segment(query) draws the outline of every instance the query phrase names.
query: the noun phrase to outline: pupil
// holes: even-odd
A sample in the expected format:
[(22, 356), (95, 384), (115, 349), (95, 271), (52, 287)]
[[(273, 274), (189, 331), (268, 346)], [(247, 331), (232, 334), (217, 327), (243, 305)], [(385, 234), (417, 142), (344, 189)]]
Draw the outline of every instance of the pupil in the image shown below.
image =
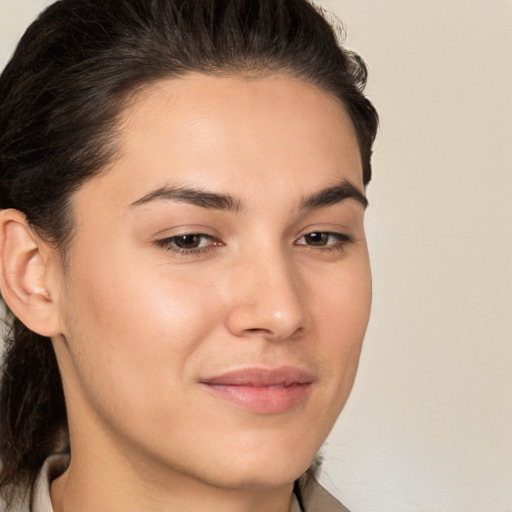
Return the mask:
[(176, 238), (175, 242), (178, 247), (184, 249), (190, 249), (197, 248), (200, 244), (200, 236), (191, 234), (192, 235), (184, 235)]
[(318, 233), (311, 233), (307, 235), (305, 237), (308, 244), (316, 246), (322, 246), (326, 244), (327, 240), (327, 234), (325, 233), (320, 233), (316, 232)]

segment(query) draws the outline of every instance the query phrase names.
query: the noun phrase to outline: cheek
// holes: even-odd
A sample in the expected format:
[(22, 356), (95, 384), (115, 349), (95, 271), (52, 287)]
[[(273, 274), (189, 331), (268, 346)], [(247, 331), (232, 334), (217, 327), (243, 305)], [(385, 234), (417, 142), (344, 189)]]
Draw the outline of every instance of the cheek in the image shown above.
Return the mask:
[(315, 300), (317, 311), (317, 316), (321, 317), (324, 325), (328, 326), (335, 331), (346, 334), (342, 337), (348, 341), (362, 338), (366, 329), (369, 317), (372, 295), (372, 284), (370, 267), (367, 254), (365, 251), (359, 258), (355, 258), (341, 265), (339, 269), (327, 273), (322, 277), (323, 287), (316, 287)]
[(145, 351), (152, 345), (168, 344), (170, 338), (175, 339), (177, 346), (192, 343), (199, 330), (209, 328), (209, 320), (216, 317), (215, 302), (209, 299), (215, 291), (208, 283), (202, 282), (188, 274), (175, 275), (162, 264), (146, 265), (136, 261), (119, 259), (111, 264), (105, 263), (77, 267), (73, 293), (79, 305), (75, 309), (80, 312), (80, 318), (88, 318), (81, 322), (86, 332), (94, 330), (96, 335), (101, 333), (104, 343), (112, 345), (134, 343), (131, 348)]
[(119, 414), (124, 402), (148, 411), (156, 406), (155, 401), (175, 396), (179, 383), (189, 377), (189, 364), (198, 345), (214, 330), (220, 316), (218, 301), (211, 298), (216, 292), (213, 286), (187, 279), (171, 278), (166, 267), (145, 267), (135, 262), (123, 261), (119, 258), (115, 264), (97, 260), (94, 264), (89, 262), (75, 266), (75, 279), (70, 280), (68, 312), (68, 341), (75, 368), (85, 390), (96, 396), (95, 400), (109, 401), (114, 414)]
[(323, 341), (322, 350), (322, 357), (327, 365), (327, 371), (332, 373), (333, 387), (337, 388), (341, 395), (348, 395), (354, 379), (359, 359), (362, 344), (368, 323), (371, 305), (372, 292), (371, 275), (368, 257), (350, 262), (340, 273), (332, 273), (329, 279), (325, 281), (326, 293), (317, 292), (315, 296), (313, 316), (316, 330)]

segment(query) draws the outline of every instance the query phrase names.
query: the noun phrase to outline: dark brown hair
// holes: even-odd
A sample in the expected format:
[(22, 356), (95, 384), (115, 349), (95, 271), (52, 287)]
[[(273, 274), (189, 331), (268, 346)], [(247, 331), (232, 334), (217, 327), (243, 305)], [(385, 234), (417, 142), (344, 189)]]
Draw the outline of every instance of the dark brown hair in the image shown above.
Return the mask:
[[(305, 0), (61, 0), (48, 7), (27, 30), (0, 79), (0, 208), (14, 208), (24, 213), (29, 223), (43, 238), (57, 247), (65, 259), (67, 245), (72, 241), (73, 227), (71, 200), (73, 192), (104, 169), (116, 155), (116, 122), (129, 96), (149, 83), (193, 71), (211, 74), (232, 74), (280, 72), (308, 81), (337, 97), (344, 105), (352, 120), (359, 142), (365, 185), (371, 178), (370, 159), (378, 122), (376, 111), (363, 94), (367, 73), (363, 61), (355, 54), (339, 46), (335, 31), (318, 10)], [(24, 492), (30, 488), (45, 458), (59, 447), (67, 431), (66, 410), (59, 372), (50, 340), (28, 330), (19, 320), (8, 314), (8, 334), (0, 395), (0, 450), (1, 456), (0, 491), (7, 499), (15, 491)]]

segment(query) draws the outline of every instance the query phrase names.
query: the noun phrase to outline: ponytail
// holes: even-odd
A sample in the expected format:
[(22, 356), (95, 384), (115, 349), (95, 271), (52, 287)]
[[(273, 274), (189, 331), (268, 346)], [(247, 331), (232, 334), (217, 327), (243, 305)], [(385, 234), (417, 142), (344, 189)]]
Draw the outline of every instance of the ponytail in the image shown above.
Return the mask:
[(12, 327), (5, 344), (3, 368), (0, 391), (0, 415), (2, 419), (0, 429), (0, 452), (2, 456), (0, 474), (0, 495), (7, 504), (24, 495), (33, 484), (39, 470), (48, 455), (62, 447), (63, 438), (67, 436), (67, 425), (65, 404), (61, 380), (54, 352), (50, 339), (34, 333), (28, 329), (17, 319), (13, 318)]

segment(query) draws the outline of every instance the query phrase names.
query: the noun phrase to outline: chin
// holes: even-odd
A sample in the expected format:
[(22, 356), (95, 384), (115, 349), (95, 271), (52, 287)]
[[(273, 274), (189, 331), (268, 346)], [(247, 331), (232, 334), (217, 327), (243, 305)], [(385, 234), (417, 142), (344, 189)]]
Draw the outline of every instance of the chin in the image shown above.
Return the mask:
[(290, 485), (307, 471), (313, 462), (316, 452), (303, 446), (290, 449), (265, 449), (269, 447), (262, 447), (258, 450), (251, 453), (245, 453), (241, 451), (235, 454), (226, 454), (219, 458), (215, 471), (216, 476), (222, 475), (222, 487), (229, 488), (246, 489), (275, 488)]
[(306, 472), (310, 464), (301, 467), (300, 469), (287, 467), (276, 467), (273, 463), (268, 463), (264, 470), (256, 469), (251, 470), (246, 468), (243, 472), (237, 471), (232, 474), (231, 477), (227, 474), (223, 475), (221, 482), (216, 478), (209, 482), (217, 487), (228, 489), (254, 489), (252, 490), (265, 489), (280, 488), (291, 485)]

